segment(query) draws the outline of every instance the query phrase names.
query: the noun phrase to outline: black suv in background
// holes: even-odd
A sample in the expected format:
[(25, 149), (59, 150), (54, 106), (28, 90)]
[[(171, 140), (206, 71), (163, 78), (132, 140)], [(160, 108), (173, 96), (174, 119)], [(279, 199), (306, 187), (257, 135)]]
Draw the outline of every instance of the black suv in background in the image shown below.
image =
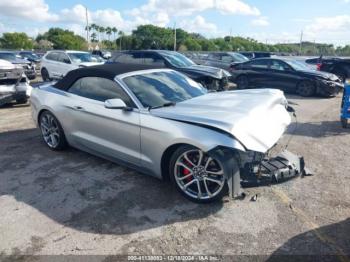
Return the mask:
[(161, 68), (169, 68), (180, 72), (200, 83), (209, 90), (218, 91), (226, 90), (230, 88), (229, 80), (231, 76), (229, 72), (225, 70), (213, 67), (194, 64), (194, 62), (185, 56), (175, 51), (157, 50), (144, 50), (142, 51), (127, 51), (116, 53), (112, 58), (107, 61), (107, 63), (143, 64), (155, 66)]

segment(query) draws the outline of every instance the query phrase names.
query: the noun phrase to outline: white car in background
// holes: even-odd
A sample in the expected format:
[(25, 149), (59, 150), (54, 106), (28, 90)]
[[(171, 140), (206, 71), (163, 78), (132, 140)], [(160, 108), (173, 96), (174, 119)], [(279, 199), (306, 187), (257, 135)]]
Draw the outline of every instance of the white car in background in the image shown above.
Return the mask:
[(70, 71), (81, 67), (85, 67), (103, 64), (103, 63), (94, 58), (89, 52), (77, 51), (61, 51), (53, 50), (55, 51), (50, 51), (46, 53), (42, 59), (41, 64), (41, 74), (44, 81), (49, 81), (53, 79), (59, 79), (66, 75)]

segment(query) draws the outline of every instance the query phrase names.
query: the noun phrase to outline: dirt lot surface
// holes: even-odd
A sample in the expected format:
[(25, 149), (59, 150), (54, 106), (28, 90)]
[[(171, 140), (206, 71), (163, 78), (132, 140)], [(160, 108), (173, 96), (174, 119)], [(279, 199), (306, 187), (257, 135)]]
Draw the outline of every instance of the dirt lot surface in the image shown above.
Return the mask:
[[(145, 255), (204, 255), (264, 255), (261, 260), (269, 259), (270, 255), (333, 255), (316, 260), (339, 261), (349, 261), (350, 249), (350, 130), (340, 128), (339, 117), (340, 97), (329, 99), (315, 98), (305, 99), (289, 97), (295, 104), (299, 124), (289, 146), (290, 151), (305, 156), (307, 165), (316, 174), (312, 177), (298, 178), (279, 185), (247, 188), (248, 197), (241, 201), (226, 201), (209, 205), (199, 205), (189, 202), (177, 193), (169, 184), (141, 174), (129, 169), (74, 149), (63, 152), (51, 152), (42, 141), (31, 119), (30, 105), (0, 108), (0, 260), (9, 260), (8, 255), (15, 255), (11, 259), (34, 261), (39, 258), (30, 255), (84, 255), (88, 254), (101, 255), (97, 260), (111, 261), (110, 255), (126, 254)], [(251, 202), (250, 197), (258, 193), (257, 202)], [(228, 262), (238, 257), (227, 257)], [(294, 130), (294, 124), (288, 133)], [(291, 138), (287, 134), (283, 139)]]

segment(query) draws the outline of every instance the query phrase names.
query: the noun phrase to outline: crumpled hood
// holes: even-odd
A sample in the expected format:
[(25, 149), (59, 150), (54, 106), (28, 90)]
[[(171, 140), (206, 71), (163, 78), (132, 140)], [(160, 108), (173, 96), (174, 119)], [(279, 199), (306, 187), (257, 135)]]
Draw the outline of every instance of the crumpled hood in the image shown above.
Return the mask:
[(222, 78), (231, 76), (231, 75), (228, 71), (218, 68), (209, 66), (197, 65), (193, 65), (188, 67), (182, 68), (177, 68), (176, 70), (184, 73), (191, 74), (198, 74), (212, 77), (218, 79), (222, 79)]
[(10, 70), (15, 69), (15, 66), (13, 64), (6, 60), (0, 59), (0, 70)]
[(151, 110), (152, 115), (164, 118), (202, 125), (219, 129), (231, 134), (241, 142), (246, 149), (264, 153), (274, 146), (280, 138), (291, 121), (291, 118), (286, 109), (287, 101), (282, 91), (273, 89), (255, 89), (249, 90), (230, 91), (217, 93), (210, 93), (177, 104), (173, 107), (168, 107)]
[(32, 63), (29, 61), (24, 59), (16, 58), (8, 61), (11, 62), (13, 64), (25, 64), (29, 65)]
[(304, 74), (309, 75), (310, 75), (322, 78), (326, 80), (337, 81), (338, 79), (339, 78), (335, 75), (334, 74), (321, 71), (311, 70), (300, 70), (298, 71)]

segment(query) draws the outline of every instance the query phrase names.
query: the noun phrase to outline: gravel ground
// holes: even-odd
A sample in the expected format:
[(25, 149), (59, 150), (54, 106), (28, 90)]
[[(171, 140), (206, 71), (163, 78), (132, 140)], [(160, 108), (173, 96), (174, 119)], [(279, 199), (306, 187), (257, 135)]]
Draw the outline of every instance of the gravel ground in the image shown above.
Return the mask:
[[(9, 106), (0, 110), (0, 261), (35, 261), (44, 257), (36, 255), (102, 255), (93, 259), (109, 261), (113, 260), (112, 255), (227, 255), (221, 258), (230, 261), (243, 258), (260, 260), (281, 261), (273, 255), (301, 255), (303, 259), (315, 260), (314, 255), (326, 255), (316, 260), (339, 261), (349, 261), (350, 249), (350, 163), (349, 159), (350, 131), (340, 128), (339, 117), (340, 97), (329, 99), (316, 98), (302, 99), (291, 95), (290, 100), (297, 103), (298, 126), (289, 145), (289, 150), (304, 156), (308, 167), (314, 171), (315, 176), (295, 179), (278, 185), (247, 188), (248, 197), (240, 201), (225, 201), (209, 205), (197, 205), (181, 197), (169, 184), (141, 174), (129, 169), (74, 149), (63, 152), (52, 152), (44, 145), (31, 119), (30, 106)], [(250, 196), (258, 193), (258, 201), (250, 202)], [(293, 133), (295, 124), (287, 132)], [(282, 139), (286, 141), (290, 138), (288, 134)]]

